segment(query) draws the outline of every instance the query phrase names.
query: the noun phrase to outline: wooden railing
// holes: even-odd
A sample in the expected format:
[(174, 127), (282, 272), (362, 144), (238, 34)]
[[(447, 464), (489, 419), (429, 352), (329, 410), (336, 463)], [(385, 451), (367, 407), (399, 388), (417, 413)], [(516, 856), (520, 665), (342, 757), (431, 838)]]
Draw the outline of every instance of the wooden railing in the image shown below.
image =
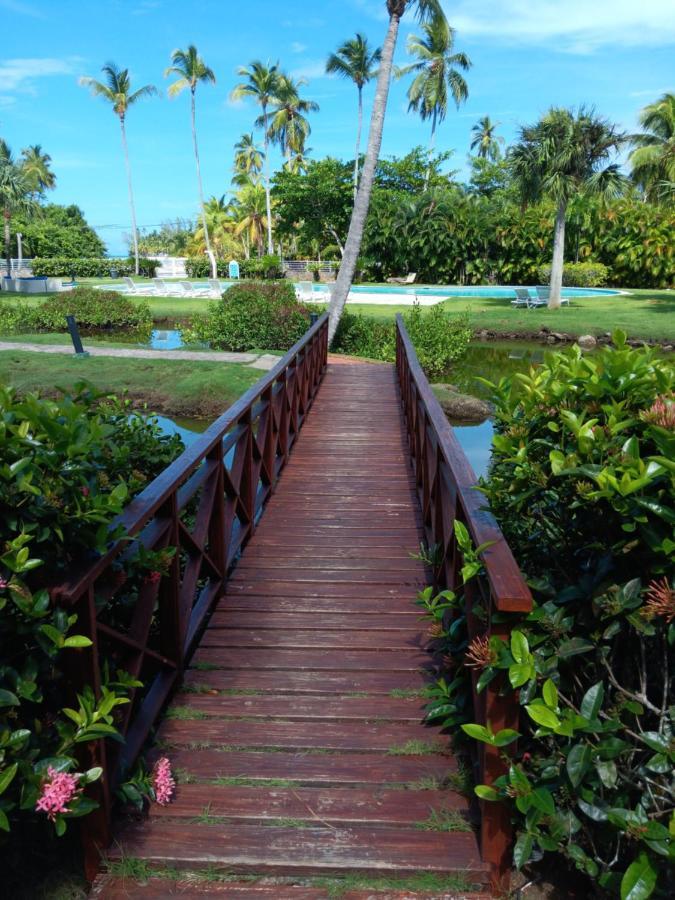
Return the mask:
[[(397, 315), (397, 369), (413, 467), (428, 546), (438, 548), (439, 558), (435, 573), (437, 588), (458, 591), (462, 586), (461, 576), (462, 558), (454, 533), (454, 523), (459, 520), (466, 526), (475, 546), (491, 543), (482, 555), (484, 574), (469, 581), (464, 588), (465, 605), (469, 640), (482, 636), (507, 638), (518, 617), (509, 614), (530, 612), (532, 597), (508, 545), (492, 514), (485, 508), (486, 500), (475, 487), (477, 478), (422, 370), (402, 318)], [(505, 804), (481, 801), (481, 850), (483, 857), (492, 866), (494, 887), (504, 888), (511, 866), (512, 830), (509, 811)], [(476, 689), (477, 673), (472, 669), (473, 717), (476, 722), (490, 725), (494, 732), (504, 728), (518, 728), (519, 710), (516, 695), (496, 678), (479, 694)], [(501, 750), (481, 743), (477, 762), (479, 783), (491, 783), (506, 771)]]
[[(85, 833), (90, 849), (108, 845), (111, 803), (115, 788), (136, 759), (152, 729), (195, 644), (195, 640), (215, 601), (222, 595), (231, 568), (251, 536), (283, 468), (324, 375), (327, 363), (328, 319), (325, 313), (281, 360), (206, 430), (204, 434), (134, 499), (116, 523), (126, 535), (84, 571), (51, 591), (53, 601), (77, 614), (77, 631), (91, 638), (93, 646), (78, 653), (76, 668), (68, 672), (75, 691), (89, 685), (99, 694), (104, 660), (112, 674), (119, 668), (142, 682), (144, 687), (133, 692), (117, 725), (125, 741), (121, 744), (100, 741), (87, 746), (89, 765), (102, 765), (106, 776), (94, 786), (100, 810), (88, 818)], [(140, 577), (131, 593), (126, 572), (132, 569), (140, 547), (151, 552), (177, 548), (163, 577)], [(115, 604), (121, 592), (126, 592), (126, 604)]]

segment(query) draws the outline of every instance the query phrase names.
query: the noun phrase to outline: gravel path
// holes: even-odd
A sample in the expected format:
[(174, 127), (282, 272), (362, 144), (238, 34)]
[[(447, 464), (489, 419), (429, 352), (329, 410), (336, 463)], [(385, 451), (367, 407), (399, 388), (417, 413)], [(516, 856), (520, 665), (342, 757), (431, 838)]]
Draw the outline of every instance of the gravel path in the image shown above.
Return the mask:
[[(271, 354), (263, 354), (240, 352), (171, 350), (153, 350), (99, 347), (90, 345), (86, 351), (92, 356), (127, 358), (208, 361), (246, 364), (256, 368), (265, 369), (272, 368), (280, 358)], [(60, 344), (56, 345), (0, 341), (0, 351), (16, 350), (43, 353), (55, 353), (65, 355), (73, 355), (72, 347)]]

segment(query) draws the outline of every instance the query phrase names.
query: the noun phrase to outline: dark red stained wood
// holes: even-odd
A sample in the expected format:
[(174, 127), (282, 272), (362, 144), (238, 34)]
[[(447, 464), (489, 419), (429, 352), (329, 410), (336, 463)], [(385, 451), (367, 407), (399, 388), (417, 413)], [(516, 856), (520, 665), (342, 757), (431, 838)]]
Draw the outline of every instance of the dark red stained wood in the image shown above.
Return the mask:
[(385, 617), (380, 614), (351, 612), (347, 613), (292, 613), (264, 611), (257, 609), (232, 609), (219, 609), (211, 618), (211, 629), (226, 628), (258, 628), (283, 630), (288, 629), (312, 630), (322, 632), (334, 630), (361, 632), (390, 631), (401, 629), (409, 636), (416, 624), (409, 614), (388, 612)]
[[(366, 697), (295, 695), (291, 697), (284, 694), (246, 695), (232, 696), (214, 690), (209, 693), (178, 693), (173, 700), (172, 707), (187, 707), (209, 716), (229, 716), (291, 719), (316, 721), (321, 720), (343, 721), (356, 720), (372, 720), (377, 701), (371, 696)], [(423, 719), (425, 702), (418, 698), (405, 699), (388, 697), (384, 709), (388, 721), (418, 723)]]
[(435, 731), (414, 723), (372, 724), (356, 721), (345, 723), (323, 723), (318, 727), (314, 722), (306, 722), (274, 720), (246, 721), (210, 717), (198, 720), (166, 719), (160, 727), (157, 738), (165, 745), (178, 746), (188, 746), (197, 741), (201, 744), (221, 747), (232, 746), (250, 748), (282, 747), (300, 750), (326, 749), (365, 752), (386, 752), (392, 748), (399, 748), (413, 740), (422, 741), (444, 753), (448, 748), (448, 741)]
[(251, 821), (258, 820), (288, 818), (321, 824), (330, 823), (371, 823), (412, 826), (427, 819), (434, 810), (456, 810), (466, 813), (468, 819), (469, 801), (463, 796), (455, 792), (420, 791), (410, 790), (340, 788), (270, 787), (263, 790), (258, 787), (224, 786), (197, 784), (188, 784), (178, 787), (176, 803), (166, 806), (153, 805), (151, 812), (152, 819), (193, 818), (207, 811), (208, 816)]
[[(188, 877), (176, 881), (160, 878), (152, 878), (146, 881), (102, 875), (96, 879), (89, 896), (98, 900), (128, 900), (132, 898), (152, 898), (156, 900), (177, 896), (184, 900), (199, 900), (206, 896), (224, 897), (228, 900), (262, 900), (269, 898), (273, 900), (327, 900), (326, 888), (317, 888), (294, 884), (233, 882), (197, 881)], [(460, 894), (417, 892), (389, 890), (384, 894), (374, 895), (372, 891), (350, 890), (340, 893), (341, 900), (373, 900), (378, 897), (382, 900), (466, 900), (491, 900), (491, 894), (472, 892), (468, 894), (464, 891)]]
[(479, 858), (474, 834), (461, 832), (442, 833), (412, 829), (395, 829), (365, 826), (345, 828), (318, 827), (298, 828), (238, 824), (231, 826), (185, 824), (152, 820), (141, 824), (129, 826), (109, 852), (109, 858), (114, 860), (124, 856), (139, 856), (157, 865), (169, 864), (181, 869), (210, 867), (234, 873), (306, 874), (353, 872), (412, 874), (423, 871), (440, 873), (461, 872), (483, 881), (486, 876), (486, 868)]
[[(432, 754), (420, 756), (407, 756), (342, 752), (333, 754), (317, 754), (298, 752), (223, 751), (211, 749), (190, 750), (178, 748), (171, 751), (171, 761), (175, 769), (184, 770), (200, 781), (211, 781), (218, 778), (241, 778), (258, 781), (263, 785), (266, 779), (284, 779), (310, 785), (365, 785), (414, 784), (424, 778), (444, 779), (458, 770), (456, 760), (451, 756)], [(161, 755), (164, 751), (157, 750), (151, 758)]]
[(221, 690), (254, 690), (275, 693), (313, 693), (319, 695), (342, 695), (353, 692), (364, 692), (379, 696), (375, 702), (381, 703), (381, 695), (388, 695), (394, 689), (418, 690), (425, 682), (417, 671), (403, 672), (335, 672), (323, 671), (319, 678), (311, 671), (291, 671), (243, 669), (239, 670), (223, 669), (204, 670), (192, 669), (185, 673), (184, 682), (185, 686), (206, 685)]
[(315, 649), (319, 640), (324, 650), (341, 652), (342, 650), (357, 649), (418, 650), (423, 642), (423, 633), (414, 631), (414, 627), (404, 630), (368, 632), (364, 631), (322, 630), (319, 636), (315, 630), (285, 629), (267, 629), (262, 621), (261, 627), (252, 629), (241, 628), (211, 627), (202, 638), (201, 647), (263, 648), (296, 648)]
[[(425, 699), (392, 696), (392, 691), (420, 691), (432, 665), (415, 596), (431, 579), (423, 564), (409, 555), (419, 550), (423, 522), (411, 469), (393, 367), (330, 367), (328, 373), (267, 510), (229, 580), (183, 681), (184, 691), (173, 698), (174, 717), (166, 718), (157, 730), (159, 745), (149, 756), (168, 755), (180, 777), (175, 801), (166, 808), (155, 807), (145, 826), (129, 825), (119, 833), (117, 851), (184, 870), (210, 866), (233, 873), (293, 876), (354, 872), (395, 875), (422, 871), (475, 873), (481, 882), (486, 876), (473, 831), (444, 833), (416, 828), (435, 808), (467, 812), (467, 799), (442, 786), (457, 769), (447, 738), (422, 724)], [(419, 749), (422, 744), (439, 752), (403, 756), (390, 750)], [(206, 824), (195, 820), (207, 813), (225, 821)], [(297, 820), (312, 827), (291, 828), (276, 820)], [(253, 454), (247, 455), (248, 479), (255, 479)]]
[(327, 652), (316, 649), (237, 649), (200, 647), (193, 658), (195, 663), (215, 664), (221, 668), (240, 669), (272, 669), (319, 672), (324, 670), (341, 671), (375, 671), (408, 672), (431, 666), (432, 660), (428, 654), (421, 652), (394, 650), (341, 650), (337, 652)]

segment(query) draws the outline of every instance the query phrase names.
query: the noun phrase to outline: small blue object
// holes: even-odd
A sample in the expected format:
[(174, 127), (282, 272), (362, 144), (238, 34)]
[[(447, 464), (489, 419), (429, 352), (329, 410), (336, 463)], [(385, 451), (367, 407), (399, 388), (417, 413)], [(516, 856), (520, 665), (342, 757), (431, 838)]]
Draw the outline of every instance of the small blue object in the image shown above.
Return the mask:
[(229, 278), (234, 279), (240, 279), (240, 269), (239, 264), (236, 260), (231, 260), (228, 266), (228, 272)]

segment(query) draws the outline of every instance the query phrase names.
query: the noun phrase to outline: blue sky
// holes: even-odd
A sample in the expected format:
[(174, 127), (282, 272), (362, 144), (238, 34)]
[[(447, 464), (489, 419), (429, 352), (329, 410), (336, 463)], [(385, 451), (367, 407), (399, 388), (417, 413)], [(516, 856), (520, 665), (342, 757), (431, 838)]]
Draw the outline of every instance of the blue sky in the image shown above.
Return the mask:
[[(324, 58), (343, 40), (362, 30), (375, 45), (381, 43), (386, 25), (384, 0), (328, 0), (324, 2), (252, 0), (246, 3), (218, 0), (110, 0), (102, 4), (77, 0), (0, 0), (0, 133), (16, 151), (37, 142), (51, 155), (59, 186), (49, 197), (59, 203), (78, 203), (114, 253), (120, 251), (129, 218), (118, 121), (103, 101), (94, 99), (77, 82), (82, 74), (98, 76), (101, 64), (109, 60), (130, 69), (135, 86), (153, 82), (163, 94), (134, 107), (127, 120), (139, 225), (147, 228), (171, 218), (195, 216), (196, 190), (187, 96), (168, 101), (163, 75), (171, 50), (194, 42), (217, 76), (217, 85), (199, 90), (198, 123), (206, 195), (220, 195), (229, 189), (233, 145), (243, 132), (251, 129), (256, 112), (251, 105), (229, 102), (237, 67), (255, 58), (278, 60), (288, 72), (309, 79), (306, 94), (320, 104), (308, 143), (314, 157), (329, 154), (347, 158), (354, 154), (356, 92), (351, 84), (323, 74)], [(455, 0), (444, 3), (451, 23), (457, 28), (457, 48), (466, 51), (474, 64), (467, 77), (471, 97), (458, 113), (452, 110), (438, 132), (438, 148), (455, 150), (453, 166), (464, 172), (472, 124), (485, 113), (500, 122), (500, 132), (509, 142), (520, 124), (532, 121), (551, 104), (572, 105), (588, 103), (629, 131), (635, 129), (638, 109), (675, 85), (675, 17), (671, 0)], [(406, 111), (405, 82), (393, 85), (383, 144), (383, 155), (400, 155), (428, 139), (428, 126)], [(404, 20), (396, 61), (405, 63), (405, 38), (416, 29), (413, 18)]]

